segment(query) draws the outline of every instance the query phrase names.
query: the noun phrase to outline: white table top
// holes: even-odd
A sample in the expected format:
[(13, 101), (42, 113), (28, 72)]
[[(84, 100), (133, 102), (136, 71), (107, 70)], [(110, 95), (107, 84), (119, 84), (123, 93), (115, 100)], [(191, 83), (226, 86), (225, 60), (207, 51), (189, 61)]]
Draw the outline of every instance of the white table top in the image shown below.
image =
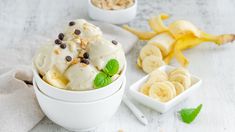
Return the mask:
[[(115, 116), (108, 122), (98, 128), (96, 132), (116, 132), (121, 129), (125, 132), (156, 132), (159, 127), (164, 132), (199, 132), (203, 131), (208, 132), (231, 132), (235, 130), (235, 71), (235, 51), (235, 46), (231, 45), (232, 44), (221, 47), (208, 43), (191, 50), (184, 52), (190, 61), (189, 70), (193, 73), (201, 77), (203, 81), (201, 88), (197, 93), (168, 112), (164, 114), (160, 114), (137, 103), (134, 104), (146, 115), (149, 121), (149, 125), (144, 126), (139, 123), (126, 106), (122, 104)], [(29, 50), (28, 55), (33, 56), (35, 49), (26, 49), (21, 49), (19, 45), (26, 44), (38, 44), (42, 41), (34, 36), (42, 36), (42, 40), (55, 35), (55, 27), (64, 24), (68, 21), (80, 17), (88, 19), (85, 0), (25, 0), (3, 0), (0, 4), (0, 28), (1, 48), (12, 49), (19, 50)], [(146, 19), (161, 12), (170, 13), (172, 16), (170, 20), (183, 19), (189, 20), (202, 29), (210, 33), (216, 34), (223, 33), (235, 33), (235, 1), (231, 0), (143, 0), (139, 0), (138, 15), (129, 25), (143, 29), (150, 29), (147, 25)], [(135, 63), (138, 52), (143, 43), (138, 43), (127, 57), (128, 63), (127, 77), (128, 81), (127, 87), (145, 74), (137, 68)], [(201, 103), (204, 105), (199, 117), (192, 124), (187, 125), (178, 120), (175, 112), (182, 107), (193, 107)], [(67, 130), (53, 123), (45, 117), (39, 124), (32, 129), (33, 132), (50, 131), (56, 131), (63, 132)], [(24, 58), (21, 64), (30, 64), (29, 58)]]

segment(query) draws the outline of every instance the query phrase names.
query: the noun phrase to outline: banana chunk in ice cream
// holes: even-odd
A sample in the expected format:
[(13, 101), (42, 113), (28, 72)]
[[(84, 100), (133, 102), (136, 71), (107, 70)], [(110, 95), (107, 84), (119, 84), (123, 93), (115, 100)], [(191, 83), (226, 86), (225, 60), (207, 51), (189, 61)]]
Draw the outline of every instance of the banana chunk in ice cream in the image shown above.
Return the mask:
[(78, 64), (72, 65), (65, 73), (65, 77), (67, 77), (69, 81), (68, 85), (67, 83), (67, 88), (71, 89), (72, 90), (91, 90), (93, 86), (93, 81), (96, 75), (97, 73), (98, 75), (98, 71), (94, 66), (90, 65), (87, 65), (79, 63)]
[(104, 68), (107, 63), (110, 59), (116, 59), (119, 63), (119, 71), (124, 67), (125, 59), (125, 54), (121, 46), (121, 44), (114, 40), (110, 41), (107, 40), (103, 38), (99, 38), (101, 39), (97, 39), (94, 41), (90, 42), (88, 49), (88, 53), (90, 54), (91, 61), (94, 65), (95, 66), (100, 70)]

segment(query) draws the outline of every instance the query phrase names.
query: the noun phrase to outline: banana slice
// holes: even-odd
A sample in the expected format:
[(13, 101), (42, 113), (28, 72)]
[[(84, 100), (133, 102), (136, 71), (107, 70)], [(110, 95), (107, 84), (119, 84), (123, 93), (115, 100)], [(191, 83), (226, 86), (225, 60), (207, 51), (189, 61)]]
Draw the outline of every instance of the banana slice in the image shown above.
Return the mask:
[(179, 74), (186, 75), (184, 76), (190, 77), (190, 73), (189, 72), (186, 68), (180, 67), (178, 68), (177, 68), (169, 72), (169, 76), (173, 76)]
[(184, 89), (188, 89), (186, 88), (190, 87), (191, 83), (191, 81), (190, 77), (189, 77), (185, 75), (180, 74), (176, 74), (174, 75), (169, 77), (170, 82), (171, 81), (175, 81), (181, 83), (184, 87)]
[(157, 56), (153, 55), (152, 55), (145, 57), (145, 58), (142, 62), (142, 66), (143, 70), (147, 73), (149, 73), (161, 66), (165, 64), (163, 60)]
[(66, 87), (66, 83), (67, 85), (68, 81), (57, 69), (53, 68), (51, 69), (47, 72), (43, 78), (43, 80), (50, 84), (50, 85), (54, 86), (58, 88), (65, 89)]
[(142, 68), (142, 62), (140, 58), (141, 57), (138, 57), (137, 62), (137, 66), (140, 68)]
[(169, 81), (165, 81), (163, 82), (167, 85), (172, 89), (174, 97), (176, 96), (176, 90), (173, 84)]
[(165, 72), (158, 69), (154, 70), (154, 71), (150, 73), (148, 81), (145, 83), (152, 84), (155, 82), (167, 81), (168, 80), (168, 76)]
[(148, 96), (149, 96), (149, 90), (151, 85), (147, 83), (146, 83), (144, 84), (143, 84), (139, 90), (140, 92)]
[(166, 102), (170, 100), (175, 97), (175, 93), (176, 94), (172, 87), (173, 86), (171, 86), (167, 83), (165, 83), (169, 81), (165, 81), (163, 82), (157, 82), (151, 85), (150, 89), (149, 90), (149, 96), (153, 98), (162, 102)]
[(199, 29), (194, 25), (191, 22), (183, 20), (179, 20), (175, 21), (169, 25), (169, 30), (172, 35), (177, 39), (183, 36), (188, 35), (192, 35), (198, 37), (200, 37), (201, 33)]
[(140, 54), (140, 59), (143, 60), (144, 60), (144, 58), (148, 56), (153, 55), (157, 56), (162, 59), (162, 55), (160, 49), (156, 46), (148, 44), (146, 45), (141, 49)]
[(184, 87), (181, 83), (174, 81), (170, 82), (174, 85), (176, 93), (176, 96), (183, 92), (184, 91)]
[(156, 46), (160, 49), (162, 54), (164, 57), (169, 54), (169, 53), (171, 50), (172, 46), (175, 41), (175, 40), (172, 36), (172, 35), (166, 32), (162, 33), (156, 36), (150, 40), (149, 39), (148, 44), (150, 44)]

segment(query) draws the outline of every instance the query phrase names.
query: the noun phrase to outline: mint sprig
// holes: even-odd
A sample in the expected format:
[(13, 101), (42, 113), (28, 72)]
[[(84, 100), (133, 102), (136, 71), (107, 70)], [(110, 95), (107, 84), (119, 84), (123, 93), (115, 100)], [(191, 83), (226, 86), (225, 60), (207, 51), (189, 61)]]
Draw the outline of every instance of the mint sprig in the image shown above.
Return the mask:
[(110, 76), (112, 76), (116, 74), (118, 72), (119, 68), (119, 64), (117, 60), (115, 59), (111, 59), (111, 61), (110, 59), (103, 70), (104, 72)]
[(108, 85), (113, 82), (112, 81), (111, 77), (117, 73), (119, 69), (119, 64), (117, 60), (116, 59), (112, 59), (108, 61), (105, 67), (102, 72), (98, 73), (95, 78), (94, 81), (94, 88), (97, 88), (95, 89), (100, 88)]
[(182, 121), (189, 124), (196, 118), (200, 111), (202, 107), (202, 105), (201, 103), (198, 107), (197, 105), (197, 108), (186, 108), (182, 109), (179, 111)]
[(101, 72), (97, 74), (94, 81), (94, 88), (97, 88), (95, 89), (100, 88), (106, 86), (112, 82), (111, 76), (110, 78), (107, 74), (106, 74), (102, 72)]

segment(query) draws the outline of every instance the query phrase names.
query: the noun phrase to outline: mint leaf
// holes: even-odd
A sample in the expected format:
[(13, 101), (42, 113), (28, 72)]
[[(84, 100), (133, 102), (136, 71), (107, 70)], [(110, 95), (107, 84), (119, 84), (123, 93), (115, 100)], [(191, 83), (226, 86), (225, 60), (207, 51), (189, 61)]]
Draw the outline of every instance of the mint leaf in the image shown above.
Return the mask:
[(106, 74), (102, 72), (101, 72), (97, 74), (94, 80), (94, 88), (97, 88), (95, 89), (100, 88), (106, 86), (112, 82), (111, 76), (110, 78), (107, 74)]
[(119, 64), (117, 60), (115, 59), (111, 59), (111, 61), (110, 59), (103, 70), (104, 72), (110, 76), (112, 76), (116, 74), (118, 72), (119, 68)]
[(197, 108), (185, 108), (181, 110), (180, 111), (181, 118), (183, 121), (184, 122), (189, 124), (190, 123), (196, 118), (200, 111), (202, 107), (202, 105), (201, 103), (198, 107), (197, 105)]

